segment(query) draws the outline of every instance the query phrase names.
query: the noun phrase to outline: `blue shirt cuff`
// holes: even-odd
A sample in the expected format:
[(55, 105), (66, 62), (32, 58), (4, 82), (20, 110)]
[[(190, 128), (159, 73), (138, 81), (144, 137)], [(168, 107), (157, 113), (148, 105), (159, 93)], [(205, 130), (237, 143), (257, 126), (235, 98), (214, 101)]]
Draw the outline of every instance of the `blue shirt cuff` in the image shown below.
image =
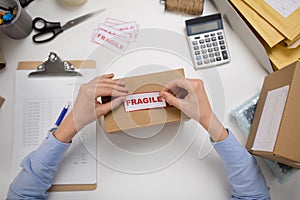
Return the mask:
[(46, 137), (40, 146), (33, 152), (31, 153), (35, 154), (35, 159), (39, 160), (41, 163), (47, 166), (58, 166), (61, 161), (65, 153), (68, 149), (70, 147), (71, 143), (64, 143), (56, 139), (52, 133), (50, 132), (48, 132)]
[(239, 162), (240, 156), (243, 156), (252, 157), (247, 151), (237, 140), (231, 130), (227, 129), (228, 133), (229, 133), (227, 137), (223, 141), (217, 142), (212, 142), (214, 148), (219, 155), (223, 161), (227, 162), (227, 164), (231, 164)]

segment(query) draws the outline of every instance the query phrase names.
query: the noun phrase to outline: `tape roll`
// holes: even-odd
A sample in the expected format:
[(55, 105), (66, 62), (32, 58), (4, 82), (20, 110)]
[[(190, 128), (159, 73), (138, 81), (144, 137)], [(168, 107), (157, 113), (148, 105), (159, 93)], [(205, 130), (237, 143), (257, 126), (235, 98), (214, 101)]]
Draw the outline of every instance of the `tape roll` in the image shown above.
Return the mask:
[(203, 11), (203, 8), (204, 0), (165, 0), (165, 10), (172, 11), (182, 12), (193, 15), (201, 15)]

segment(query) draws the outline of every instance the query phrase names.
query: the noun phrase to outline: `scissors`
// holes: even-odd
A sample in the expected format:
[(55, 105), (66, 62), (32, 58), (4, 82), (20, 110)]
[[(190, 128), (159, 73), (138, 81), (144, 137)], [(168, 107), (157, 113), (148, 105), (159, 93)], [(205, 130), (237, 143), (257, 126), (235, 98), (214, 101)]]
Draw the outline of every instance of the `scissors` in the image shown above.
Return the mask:
[(57, 35), (70, 28), (77, 25), (82, 22), (93, 16), (102, 12), (106, 10), (107, 9), (102, 9), (84, 15), (77, 18), (71, 20), (66, 23), (65, 25), (61, 26), (60, 22), (49, 22), (44, 19), (40, 17), (35, 18), (32, 23), (33, 25), (33, 29), (39, 32), (40, 33), (35, 34), (32, 39), (36, 43), (44, 43), (53, 40)]

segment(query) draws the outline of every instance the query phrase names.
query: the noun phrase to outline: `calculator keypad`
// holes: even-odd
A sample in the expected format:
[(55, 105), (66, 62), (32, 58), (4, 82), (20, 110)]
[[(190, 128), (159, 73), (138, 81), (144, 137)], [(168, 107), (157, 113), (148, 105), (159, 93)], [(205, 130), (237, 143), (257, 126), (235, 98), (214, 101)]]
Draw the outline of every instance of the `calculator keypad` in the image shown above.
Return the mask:
[(224, 38), (224, 34), (222, 30), (220, 30), (210, 33), (206, 33), (195, 36), (190, 36), (190, 38), (192, 46), (194, 61), (197, 66), (195, 67), (197, 68), (213, 66), (224, 63), (229, 62), (229, 58), (228, 51)]

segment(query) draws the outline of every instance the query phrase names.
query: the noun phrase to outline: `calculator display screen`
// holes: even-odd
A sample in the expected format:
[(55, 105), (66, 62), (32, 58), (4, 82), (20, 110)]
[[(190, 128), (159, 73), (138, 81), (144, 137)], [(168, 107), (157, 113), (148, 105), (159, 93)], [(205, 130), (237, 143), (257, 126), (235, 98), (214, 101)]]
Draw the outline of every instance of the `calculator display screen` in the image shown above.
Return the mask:
[(187, 29), (188, 35), (194, 35), (209, 32), (219, 30), (223, 28), (222, 22), (221, 19), (216, 19), (214, 20), (207, 20), (200, 22), (196, 21), (187, 25)]
[(217, 21), (212, 21), (214, 22), (208, 22), (200, 24), (194, 25), (190, 27), (191, 33), (192, 34), (204, 32), (206, 32), (218, 29), (219, 26)]

